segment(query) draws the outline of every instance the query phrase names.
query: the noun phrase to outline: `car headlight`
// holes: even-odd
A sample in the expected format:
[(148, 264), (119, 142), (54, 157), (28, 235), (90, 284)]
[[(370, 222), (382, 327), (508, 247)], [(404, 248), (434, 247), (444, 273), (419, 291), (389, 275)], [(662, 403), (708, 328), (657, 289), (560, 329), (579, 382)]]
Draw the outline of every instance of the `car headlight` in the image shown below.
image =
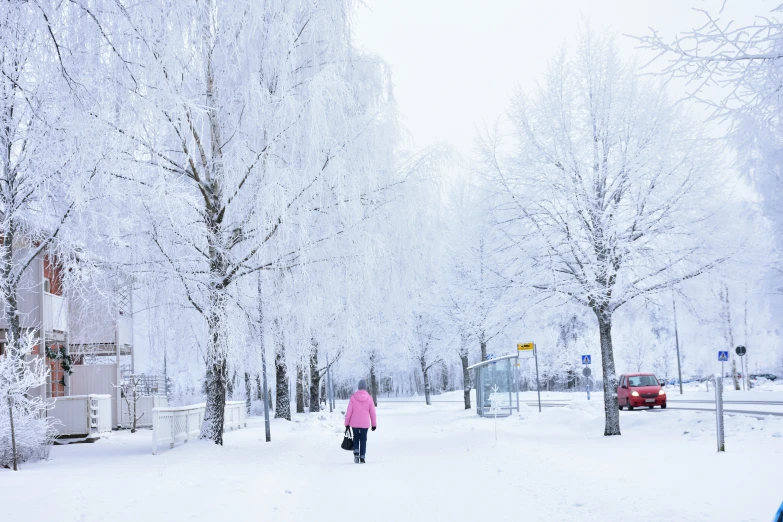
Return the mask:
[(637, 397), (639, 396), (639, 393), (636, 391), (632, 391), (631, 394), (632, 396)]
[(665, 392), (662, 388), (659, 392), (659, 395), (664, 396), (665, 396)]

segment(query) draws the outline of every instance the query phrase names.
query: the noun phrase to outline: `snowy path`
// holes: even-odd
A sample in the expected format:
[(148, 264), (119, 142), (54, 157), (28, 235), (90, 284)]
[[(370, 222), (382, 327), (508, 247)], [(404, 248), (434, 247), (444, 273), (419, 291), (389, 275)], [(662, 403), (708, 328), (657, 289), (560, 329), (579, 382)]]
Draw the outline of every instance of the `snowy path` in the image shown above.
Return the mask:
[(783, 498), (777, 463), (783, 461), (783, 419), (727, 418), (727, 454), (715, 454), (714, 427), (703, 414), (682, 411), (652, 416), (641, 412), (622, 412), (623, 437), (603, 438), (599, 402), (576, 402), (568, 407), (546, 408), (541, 414), (528, 407), (519, 415), (497, 421), (499, 442), (495, 443), (494, 422), (445, 402), (428, 408), (418, 403), (379, 405), (379, 430), (370, 434), (367, 465), (354, 465), (350, 453), (339, 449), (342, 431), (340, 413), (300, 415), (295, 423), (273, 422), (273, 443), (264, 443), (262, 420), (253, 418), (250, 428), (226, 434), (223, 449), (200, 441), (150, 455), (150, 431), (117, 433), (97, 443), (55, 447), (50, 462), (29, 465), (20, 473), (0, 470), (0, 506), (3, 520), (47, 521), (78, 522), (157, 520), (188, 521), (338, 521), (361, 518), (377, 522), (498, 520), (551, 521), (570, 520), (725, 521), (768, 521)]

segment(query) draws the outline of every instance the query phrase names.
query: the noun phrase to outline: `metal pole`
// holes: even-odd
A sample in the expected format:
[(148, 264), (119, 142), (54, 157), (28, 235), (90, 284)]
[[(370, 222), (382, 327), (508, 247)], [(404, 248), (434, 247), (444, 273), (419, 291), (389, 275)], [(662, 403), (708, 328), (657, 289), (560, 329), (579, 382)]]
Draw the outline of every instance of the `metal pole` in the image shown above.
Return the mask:
[(677, 319), (675, 297), (672, 289), (672, 300), (674, 320), (674, 326), (676, 347), (679, 389), (681, 396), (683, 393), (682, 379), (681, 368), (681, 363), (679, 343)]
[(520, 382), (519, 375), (520, 369), (519, 360), (517, 357), (517, 362), (515, 366), (516, 369), (514, 375), (515, 384), (514, 384), (516, 391), (516, 408), (518, 412), (520, 411), (519, 398), (519, 394)]
[(745, 391), (751, 390), (751, 386), (749, 372), (749, 367), (747, 361), (748, 332), (748, 328), (747, 321), (748, 323), (747, 302), (747, 284), (746, 282), (744, 290), (745, 297), (744, 302), (744, 338), (746, 350), (745, 356), (743, 357), (745, 365)]
[(724, 426), (723, 409), (723, 375), (715, 375), (715, 392), (716, 414), (717, 438), (717, 448), (718, 452), (725, 452)]
[[(509, 406), (513, 405), (512, 398), (512, 385), (511, 383), (512, 377), (510, 369), (511, 367), (511, 359), (507, 359), (507, 369), (508, 369), (506, 377), (507, 377), (507, 381), (509, 400)], [(509, 415), (511, 414), (511, 410), (510, 408)]]
[(536, 374), (537, 388), (538, 400), (538, 404), (539, 412), (541, 412), (540, 386), (539, 377), (538, 365), (537, 356), (537, 348), (534, 344), (534, 352), (535, 362)]
[(259, 345), (261, 349), (263, 398), (264, 404), (265, 432), (266, 442), (271, 442), (271, 437), (269, 411), (269, 403), (267, 377), (267, 373), (266, 352), (264, 340), (262, 290), (262, 278), (261, 271), (259, 271), (257, 287), (258, 287), (258, 326)]
[(268, 383), (267, 382), (267, 369), (265, 347), (262, 346), (262, 377), (263, 393), (264, 407), (265, 429), (266, 442), (271, 442), (271, 437), (269, 411)]

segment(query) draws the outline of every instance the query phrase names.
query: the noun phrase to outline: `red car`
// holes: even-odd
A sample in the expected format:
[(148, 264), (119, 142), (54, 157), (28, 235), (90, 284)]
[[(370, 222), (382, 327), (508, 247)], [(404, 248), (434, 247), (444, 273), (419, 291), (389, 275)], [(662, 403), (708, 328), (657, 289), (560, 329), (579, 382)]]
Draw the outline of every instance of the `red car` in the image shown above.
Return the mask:
[(620, 376), (617, 392), (620, 411), (626, 406), (630, 411), (637, 407), (645, 406), (651, 408), (657, 405), (662, 408), (666, 408), (666, 395), (659, 380), (653, 374), (647, 373), (635, 373), (631, 374), (625, 374)]

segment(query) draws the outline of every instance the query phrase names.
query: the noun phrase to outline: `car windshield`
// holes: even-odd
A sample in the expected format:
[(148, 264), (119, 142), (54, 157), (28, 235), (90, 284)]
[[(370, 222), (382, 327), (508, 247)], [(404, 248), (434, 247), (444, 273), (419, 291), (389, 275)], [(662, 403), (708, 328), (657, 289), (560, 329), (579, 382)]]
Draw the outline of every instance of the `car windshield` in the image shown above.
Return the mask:
[(629, 376), (629, 384), (631, 387), (654, 386), (659, 386), (659, 383), (656, 377), (652, 375), (643, 375), (639, 376)]

